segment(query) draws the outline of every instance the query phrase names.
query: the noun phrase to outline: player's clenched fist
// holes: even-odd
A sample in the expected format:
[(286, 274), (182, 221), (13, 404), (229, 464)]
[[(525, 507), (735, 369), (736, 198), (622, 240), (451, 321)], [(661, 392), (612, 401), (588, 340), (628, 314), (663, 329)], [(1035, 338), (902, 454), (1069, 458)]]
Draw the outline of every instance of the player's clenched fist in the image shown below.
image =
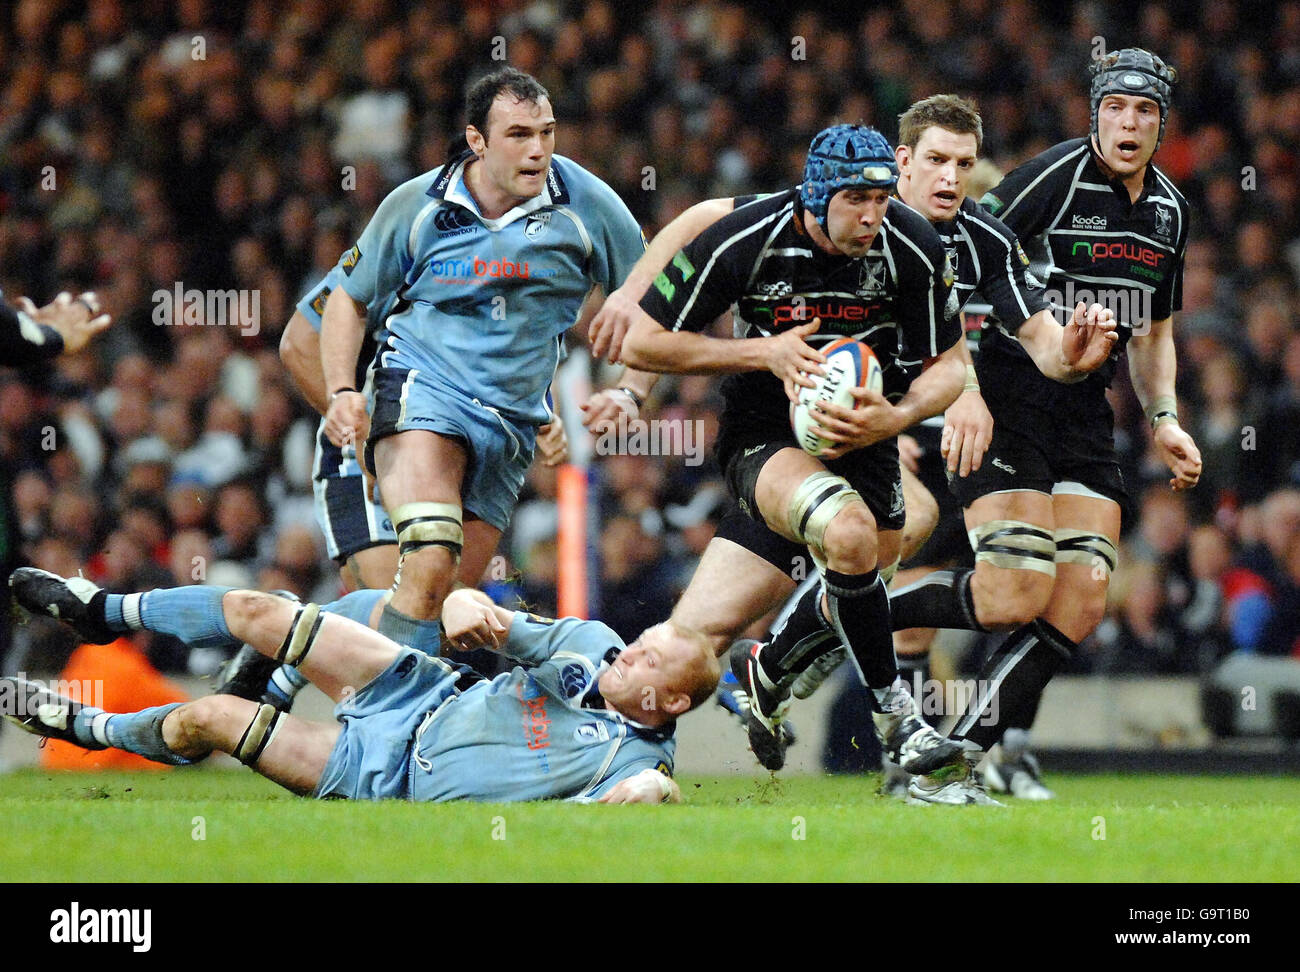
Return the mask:
[(1179, 491), (1194, 487), (1199, 481), (1202, 469), (1201, 455), (1191, 436), (1175, 422), (1162, 422), (1156, 426), (1153, 436), (1158, 456), (1168, 467), (1173, 475), (1169, 482), (1172, 490)]
[(458, 650), (467, 651), (485, 648), (492, 650), (500, 650), (503, 636), (507, 633), (507, 627), (500, 621), (494, 604), (483, 593), (470, 589), (462, 589), (450, 593), (444, 601), (441, 617), (446, 641)]
[(555, 415), (550, 423), (539, 427), (536, 442), (537, 453), (545, 466), (552, 467), (561, 465), (568, 460), (568, 443), (564, 425), (559, 415)]
[(1078, 302), (1062, 336), (1062, 355), (1066, 364), (1078, 373), (1091, 372), (1107, 361), (1118, 338), (1113, 311), (1097, 303), (1087, 306), (1082, 302)]
[(607, 389), (596, 392), (584, 403), (580, 406), (584, 427), (594, 434), (598, 435), (617, 426), (620, 420), (629, 422), (639, 417), (639, 405), (624, 389)]
[(365, 396), (356, 391), (341, 391), (332, 396), (326, 415), (325, 426), (326, 435), (335, 446), (341, 447), (358, 444), (365, 441), (369, 431), (369, 418), (366, 408)]

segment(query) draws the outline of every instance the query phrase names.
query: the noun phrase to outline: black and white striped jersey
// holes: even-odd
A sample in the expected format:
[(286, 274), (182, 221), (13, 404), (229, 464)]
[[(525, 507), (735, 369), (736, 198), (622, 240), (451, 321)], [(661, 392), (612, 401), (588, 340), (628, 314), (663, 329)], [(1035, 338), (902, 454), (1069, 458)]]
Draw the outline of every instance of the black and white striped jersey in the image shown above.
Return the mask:
[[(803, 224), (803, 209), (797, 189), (789, 189), (740, 205), (685, 246), (650, 286), (640, 305), (656, 321), (670, 330), (702, 331), (729, 307), (733, 310), (735, 337), (750, 338), (774, 335), (817, 317), (821, 328), (807, 339), (814, 348), (846, 336), (871, 346), (883, 366), (886, 398), (900, 399), (925, 360), (943, 353), (961, 337), (959, 321), (947, 313), (952, 277), (941, 241), (928, 221), (897, 199), (890, 200), (881, 229), (865, 258), (825, 253), (814, 244)], [(721, 388), (729, 407), (785, 416), (788, 404), (780, 379), (768, 371), (728, 375)]]
[[(1115, 373), (1116, 361), (1134, 330), (1180, 310), (1183, 259), (1189, 231), (1189, 208), (1185, 199), (1155, 165), (1148, 165), (1143, 193), (1133, 204), (1124, 185), (1104, 175), (1088, 138), (1079, 138), (1058, 144), (1015, 169), (983, 198), (982, 205), (1001, 219), (1030, 250), (1030, 255), (1042, 260), (1048, 298), (1062, 309), (1057, 318), (1064, 323), (1077, 300), (1100, 303), (1114, 310), (1120, 334), (1111, 360), (1086, 380), (1085, 384), (1107, 387)], [(1010, 354), (1029, 359), (1003, 326), (985, 333), (980, 354)]]
[(933, 224), (945, 248), (954, 277), (948, 308), (949, 316), (954, 316), (974, 299), (991, 307), (994, 315), (1012, 334), (1029, 318), (1050, 306), (1041, 284), (1027, 276), (1029, 261), (1016, 236), (1004, 223), (967, 197), (951, 221)]

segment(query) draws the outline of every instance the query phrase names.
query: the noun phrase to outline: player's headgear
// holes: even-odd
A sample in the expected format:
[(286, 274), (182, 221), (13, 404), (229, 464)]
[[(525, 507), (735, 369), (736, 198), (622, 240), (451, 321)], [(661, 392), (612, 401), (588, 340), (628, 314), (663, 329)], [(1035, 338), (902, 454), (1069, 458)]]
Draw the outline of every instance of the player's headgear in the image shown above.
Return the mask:
[(1121, 94), (1152, 99), (1158, 104), (1160, 113), (1160, 127), (1157, 146), (1163, 138), (1167, 121), (1172, 89), (1177, 80), (1177, 71), (1151, 52), (1138, 48), (1127, 48), (1104, 55), (1093, 61), (1090, 69), (1092, 76), (1090, 91), (1091, 134), (1097, 137), (1099, 111), (1102, 99), (1108, 94)]
[(823, 130), (813, 138), (807, 156), (801, 190), (801, 200), (804, 208), (814, 216), (823, 231), (827, 231), (827, 216), (830, 199), (840, 190), (859, 187), (893, 190), (899, 175), (892, 147), (880, 132), (870, 127), (848, 124), (839, 124)]

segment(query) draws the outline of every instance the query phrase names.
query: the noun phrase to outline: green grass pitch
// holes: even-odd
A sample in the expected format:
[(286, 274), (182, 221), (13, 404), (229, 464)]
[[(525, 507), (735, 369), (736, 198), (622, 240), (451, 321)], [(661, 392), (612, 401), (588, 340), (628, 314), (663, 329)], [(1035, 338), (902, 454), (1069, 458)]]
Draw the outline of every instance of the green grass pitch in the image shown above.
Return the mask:
[(58, 774), (25, 769), (0, 778), (0, 877), (6, 881), (162, 882), (189, 881), (843, 881), (1294, 882), (1300, 877), (1300, 779), (1290, 777), (1050, 776), (1059, 798), (1043, 805), (1010, 800), (1007, 809), (908, 806), (875, 796), (875, 777), (792, 777), (772, 781), (758, 774), (680, 779), (688, 803), (677, 807), (602, 807), (558, 803), (497, 805), (318, 802), (296, 798), (250, 773), (222, 769), (139, 774)]

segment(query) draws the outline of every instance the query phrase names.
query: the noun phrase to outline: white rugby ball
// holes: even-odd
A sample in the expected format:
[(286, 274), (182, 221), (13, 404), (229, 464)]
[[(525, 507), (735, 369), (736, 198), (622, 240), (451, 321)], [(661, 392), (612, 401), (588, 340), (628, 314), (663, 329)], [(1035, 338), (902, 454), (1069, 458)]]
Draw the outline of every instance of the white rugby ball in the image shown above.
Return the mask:
[(790, 405), (790, 420), (796, 439), (801, 447), (811, 455), (818, 455), (823, 449), (837, 444), (818, 435), (812, 430), (815, 423), (814, 408), (824, 401), (852, 409), (858, 403), (851, 391), (856, 388), (867, 388), (879, 394), (883, 392), (883, 378), (881, 366), (873, 351), (865, 343), (844, 337), (821, 348), (826, 357), (825, 374), (813, 377), (816, 387), (799, 389), (799, 403)]

